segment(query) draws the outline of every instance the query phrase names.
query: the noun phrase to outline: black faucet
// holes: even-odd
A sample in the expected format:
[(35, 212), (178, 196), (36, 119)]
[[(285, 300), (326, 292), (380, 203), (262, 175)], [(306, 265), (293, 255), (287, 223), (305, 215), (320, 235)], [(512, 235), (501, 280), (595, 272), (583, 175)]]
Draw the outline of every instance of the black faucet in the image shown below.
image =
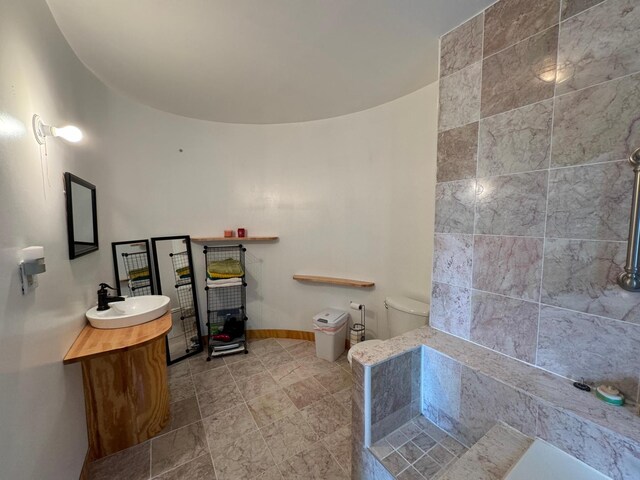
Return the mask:
[(123, 301), (126, 299), (124, 297), (116, 296), (108, 296), (107, 288), (112, 290), (116, 290), (105, 283), (100, 283), (99, 285), (100, 289), (97, 291), (98, 297), (98, 306), (97, 310), (100, 311), (109, 310), (109, 303)]

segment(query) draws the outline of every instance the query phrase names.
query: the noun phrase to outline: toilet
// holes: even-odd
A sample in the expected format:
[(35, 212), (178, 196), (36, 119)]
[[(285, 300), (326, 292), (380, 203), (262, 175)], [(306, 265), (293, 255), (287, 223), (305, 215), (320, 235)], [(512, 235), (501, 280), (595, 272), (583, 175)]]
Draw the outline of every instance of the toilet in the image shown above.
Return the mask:
[[(404, 333), (426, 325), (429, 312), (429, 304), (405, 297), (399, 296), (394, 296), (385, 298), (385, 307), (387, 310), (387, 321), (390, 338), (398, 336)], [(357, 352), (379, 344), (384, 340), (374, 339), (361, 342), (350, 348), (347, 356), (350, 365), (352, 361), (352, 353)]]

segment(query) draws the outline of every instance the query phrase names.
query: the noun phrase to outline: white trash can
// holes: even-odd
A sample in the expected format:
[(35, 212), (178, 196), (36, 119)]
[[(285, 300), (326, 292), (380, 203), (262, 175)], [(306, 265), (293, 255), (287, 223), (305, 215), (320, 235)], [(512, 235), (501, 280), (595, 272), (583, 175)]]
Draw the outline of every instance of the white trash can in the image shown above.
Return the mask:
[(327, 308), (313, 317), (313, 326), (315, 335), (316, 353), (316, 357), (332, 362), (336, 360), (345, 350), (346, 333), (349, 316), (349, 312), (331, 308)]

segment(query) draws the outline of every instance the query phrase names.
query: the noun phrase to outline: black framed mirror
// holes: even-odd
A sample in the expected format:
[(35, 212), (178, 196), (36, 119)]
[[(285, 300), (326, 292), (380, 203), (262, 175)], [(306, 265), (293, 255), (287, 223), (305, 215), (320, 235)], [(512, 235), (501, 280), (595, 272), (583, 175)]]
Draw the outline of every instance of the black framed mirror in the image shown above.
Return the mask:
[(166, 335), (167, 363), (171, 364), (201, 352), (203, 350), (194, 272), (190, 236), (178, 236), (156, 237), (151, 239), (153, 254), (154, 276), (158, 294), (166, 295), (171, 299), (172, 315), (172, 330)]
[(117, 292), (118, 296), (126, 295), (130, 296), (153, 295), (155, 292), (152, 275), (149, 242), (146, 238), (141, 240), (121, 241), (112, 243), (112, 252)]
[(69, 257), (73, 259), (90, 253), (99, 249), (98, 238), (96, 197), (96, 186), (68, 172), (64, 172), (64, 176), (66, 199), (66, 208), (68, 239)]

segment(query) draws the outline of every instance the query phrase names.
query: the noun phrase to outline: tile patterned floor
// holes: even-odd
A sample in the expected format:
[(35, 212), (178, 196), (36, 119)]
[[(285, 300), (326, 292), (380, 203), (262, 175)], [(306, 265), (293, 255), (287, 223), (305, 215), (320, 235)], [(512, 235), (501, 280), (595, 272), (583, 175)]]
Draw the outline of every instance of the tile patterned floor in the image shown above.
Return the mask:
[(161, 434), (144, 443), (94, 462), (90, 468), (90, 480), (227, 480), (236, 479), (287, 480), (300, 479), (345, 480), (350, 477), (351, 451), (351, 371), (345, 354), (334, 363), (315, 358), (315, 345), (311, 342), (288, 339), (265, 339), (249, 343), (250, 353), (214, 359), (207, 363), (203, 354), (169, 367), (169, 382), (171, 401), (171, 421)]
[(434, 480), (439, 478), (455, 460), (466, 452), (467, 448), (428, 420), (424, 416), (420, 415), (379, 441), (371, 447), (371, 451), (392, 475), (399, 480)]

